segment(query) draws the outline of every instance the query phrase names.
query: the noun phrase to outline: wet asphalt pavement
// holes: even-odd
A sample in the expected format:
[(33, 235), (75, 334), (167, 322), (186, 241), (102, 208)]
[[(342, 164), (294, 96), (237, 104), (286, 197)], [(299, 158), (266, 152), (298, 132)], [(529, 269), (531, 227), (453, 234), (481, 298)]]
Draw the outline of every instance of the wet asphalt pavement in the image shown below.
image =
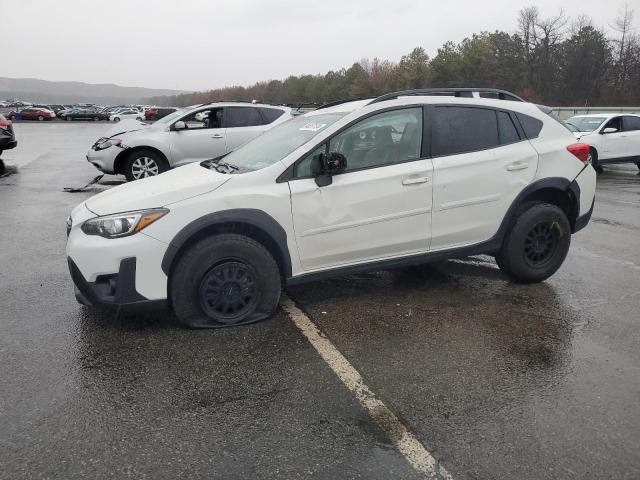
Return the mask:
[[(108, 126), (101, 124), (23, 124), (15, 125), (20, 147), (1, 156), (19, 172), (0, 181), (0, 479), (149, 478), (361, 478), (365, 479), (420, 478), (282, 310), (261, 324), (217, 331), (191, 331), (178, 327), (169, 311), (129, 315), (84, 308), (76, 303), (65, 260), (65, 219), (73, 205), (119, 181), (115, 176), (83, 193), (64, 193), (63, 187), (82, 186), (98, 173), (83, 159), (87, 148)], [(456, 479), (640, 479), (640, 178), (634, 165), (612, 168), (600, 175), (592, 224), (575, 236), (563, 269), (542, 285), (508, 284), (490, 257), (477, 257), (426, 268), (361, 275), (290, 288), (288, 294), (361, 374), (365, 382)]]

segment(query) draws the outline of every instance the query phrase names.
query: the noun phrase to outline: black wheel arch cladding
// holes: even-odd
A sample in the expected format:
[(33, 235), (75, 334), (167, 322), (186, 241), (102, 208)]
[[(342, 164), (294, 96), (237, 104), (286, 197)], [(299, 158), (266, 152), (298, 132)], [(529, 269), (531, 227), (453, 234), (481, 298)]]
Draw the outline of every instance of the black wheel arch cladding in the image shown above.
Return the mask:
[(208, 214), (193, 221), (181, 229), (171, 241), (162, 259), (161, 267), (164, 273), (169, 276), (172, 266), (184, 248), (208, 232), (212, 234), (221, 233), (243, 233), (243, 229), (248, 229), (244, 233), (249, 232), (249, 236), (263, 245), (274, 257), (280, 269), (282, 275), (286, 278), (292, 275), (291, 261), (287, 241), (287, 234), (280, 224), (272, 217), (262, 210), (254, 209), (231, 209)]

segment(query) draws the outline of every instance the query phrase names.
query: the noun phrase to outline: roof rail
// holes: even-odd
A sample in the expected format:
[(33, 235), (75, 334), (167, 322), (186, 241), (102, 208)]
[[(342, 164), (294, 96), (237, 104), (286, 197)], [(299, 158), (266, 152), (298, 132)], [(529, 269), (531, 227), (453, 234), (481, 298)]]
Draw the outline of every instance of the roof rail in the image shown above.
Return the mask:
[(360, 98), (352, 98), (339, 100), (331, 102), (325, 103), (319, 106), (316, 110), (328, 108), (346, 103), (354, 101), (364, 100), (367, 98), (363, 98), (359, 97)]
[(423, 89), (417, 89), (392, 92), (378, 97), (371, 101), (368, 105), (388, 100), (395, 99), (402, 96), (423, 96), (432, 95), (439, 96), (472, 97), (474, 93), (480, 94), (485, 93), (496, 94), (496, 98), (501, 100), (524, 101), (522, 98), (510, 92), (504, 90), (491, 88), (425, 88)]

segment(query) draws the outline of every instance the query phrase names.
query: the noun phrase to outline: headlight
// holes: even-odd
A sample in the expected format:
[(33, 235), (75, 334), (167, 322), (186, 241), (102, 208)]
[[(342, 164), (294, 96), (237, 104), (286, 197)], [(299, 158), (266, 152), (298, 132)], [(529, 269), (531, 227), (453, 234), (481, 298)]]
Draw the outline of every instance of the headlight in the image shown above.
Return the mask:
[(96, 235), (111, 239), (132, 235), (140, 231), (153, 223), (168, 213), (169, 209), (151, 209), (147, 210), (135, 211), (112, 215), (98, 217), (88, 220), (82, 224), (81, 229), (86, 235)]
[(122, 140), (120, 139), (103, 139), (105, 140), (100, 140), (94, 144), (94, 150), (99, 151), (99, 150), (103, 150), (112, 146), (117, 146), (122, 144)]

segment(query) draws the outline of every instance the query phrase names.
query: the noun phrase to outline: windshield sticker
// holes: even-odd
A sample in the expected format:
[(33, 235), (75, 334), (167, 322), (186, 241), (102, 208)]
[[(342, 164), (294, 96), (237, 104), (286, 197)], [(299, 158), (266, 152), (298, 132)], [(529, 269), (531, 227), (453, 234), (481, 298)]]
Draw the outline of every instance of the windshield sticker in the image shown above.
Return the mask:
[(309, 131), (316, 132), (324, 128), (328, 124), (313, 123), (309, 123), (298, 129), (301, 131)]

